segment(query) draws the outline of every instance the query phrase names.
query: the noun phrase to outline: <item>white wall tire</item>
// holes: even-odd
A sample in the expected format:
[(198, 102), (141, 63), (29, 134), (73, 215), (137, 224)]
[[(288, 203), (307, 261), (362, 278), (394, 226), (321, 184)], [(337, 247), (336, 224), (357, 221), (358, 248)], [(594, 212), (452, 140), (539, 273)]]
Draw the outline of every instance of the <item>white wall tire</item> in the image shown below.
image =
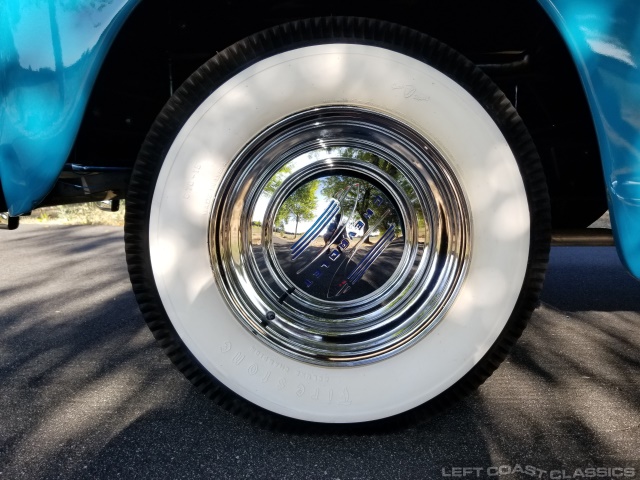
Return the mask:
[[(543, 173), (527, 131), (508, 101), (484, 75), (456, 53), (422, 34), (386, 23), (355, 19), (332, 18), (291, 24), (258, 34), (220, 53), (194, 74), (167, 104), (147, 138), (133, 174), (127, 206), (126, 231), (127, 256), (132, 282), (145, 319), (174, 362), (197, 386), (228, 408), (242, 411), (255, 420), (281, 426), (291, 421), (348, 424), (380, 421), (391, 418), (408, 421), (438, 409), (477, 386), (492, 372), (521, 332), (537, 301), (548, 253), (549, 211)], [(216, 269), (216, 238), (209, 239), (211, 215), (227, 201), (221, 187), (233, 172), (242, 172), (239, 155), (252, 140), (282, 119), (326, 106), (345, 106), (383, 115), (410, 127), (439, 151), (462, 191), (464, 209), (468, 209), (469, 245), (464, 259), (464, 274), (445, 307), (446, 313), (404, 348), (374, 361), (344, 365), (311, 361), (274, 347), (241, 319), (246, 309), (224, 293), (224, 274)]]

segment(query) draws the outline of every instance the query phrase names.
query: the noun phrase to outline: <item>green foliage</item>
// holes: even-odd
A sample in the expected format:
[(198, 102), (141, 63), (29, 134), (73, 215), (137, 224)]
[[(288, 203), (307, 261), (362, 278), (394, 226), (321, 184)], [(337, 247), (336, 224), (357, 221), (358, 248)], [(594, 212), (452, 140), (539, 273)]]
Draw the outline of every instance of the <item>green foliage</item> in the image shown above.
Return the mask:
[[(384, 193), (371, 183), (360, 179), (356, 180), (352, 177), (334, 176), (323, 179), (322, 195), (328, 198), (335, 198), (351, 184), (352, 188), (347, 196), (341, 202), (346, 212), (352, 212), (356, 199), (356, 189), (352, 186), (356, 183), (360, 184), (358, 190), (359, 194), (354, 221), (362, 220), (365, 225), (364, 229), (365, 233), (371, 224), (375, 224), (389, 208), (386, 201), (379, 205), (374, 203), (377, 196), (381, 196), (386, 199)], [(372, 164), (388, 174), (398, 181), (401, 181), (401, 175), (390, 163), (374, 154), (363, 150), (348, 148), (341, 148), (338, 155), (343, 158), (351, 158)], [(397, 234), (401, 233), (400, 227), (401, 223), (393, 207), (390, 212), (385, 218), (379, 229), (384, 231), (389, 223), (395, 223), (397, 227)], [(369, 209), (375, 213), (369, 220), (365, 214)]]
[(38, 223), (45, 224), (70, 225), (105, 225), (120, 226), (124, 225), (125, 202), (121, 202), (120, 209), (118, 212), (112, 212), (104, 211), (96, 207), (96, 203), (85, 203), (47, 207), (40, 208), (33, 211), (31, 216), (26, 216), (21, 218), (21, 222), (28, 224)]
[(317, 204), (316, 193), (319, 187), (320, 182), (317, 180), (313, 180), (298, 188), (283, 202), (276, 216), (276, 225), (284, 224), (291, 220), (295, 221), (294, 237), (297, 236), (297, 230), (299, 222), (313, 220), (315, 216), (315, 211)]
[(275, 193), (285, 179), (291, 174), (292, 170), (291, 165), (286, 165), (276, 172), (276, 173), (269, 181), (265, 187), (263, 192), (270, 197)]

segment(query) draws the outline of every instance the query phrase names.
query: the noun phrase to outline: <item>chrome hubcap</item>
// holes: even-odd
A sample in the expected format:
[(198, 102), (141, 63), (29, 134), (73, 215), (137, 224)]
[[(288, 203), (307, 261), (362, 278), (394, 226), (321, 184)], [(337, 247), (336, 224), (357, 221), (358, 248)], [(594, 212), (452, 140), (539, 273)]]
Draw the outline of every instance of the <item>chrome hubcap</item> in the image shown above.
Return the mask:
[(288, 117), (260, 134), (234, 159), (223, 180), (214, 205), (210, 228), (211, 259), (216, 279), (227, 302), (240, 323), (269, 346), (300, 361), (329, 366), (355, 365), (384, 359), (408, 347), (437, 325), (451, 304), (463, 280), (469, 259), (470, 220), (464, 195), (445, 159), (427, 140), (410, 127), (382, 113), (357, 107), (334, 106), (313, 109)]

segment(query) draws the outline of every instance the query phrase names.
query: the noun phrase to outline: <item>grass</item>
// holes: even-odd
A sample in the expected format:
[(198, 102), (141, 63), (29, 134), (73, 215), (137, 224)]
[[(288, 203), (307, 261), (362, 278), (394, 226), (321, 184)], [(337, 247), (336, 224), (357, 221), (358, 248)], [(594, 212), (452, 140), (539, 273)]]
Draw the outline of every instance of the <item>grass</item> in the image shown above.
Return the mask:
[(121, 203), (119, 212), (114, 212), (104, 211), (98, 208), (95, 203), (88, 203), (56, 206), (39, 208), (32, 211), (30, 216), (21, 217), (21, 223), (28, 224), (72, 225), (100, 225), (123, 226), (125, 213), (124, 202)]

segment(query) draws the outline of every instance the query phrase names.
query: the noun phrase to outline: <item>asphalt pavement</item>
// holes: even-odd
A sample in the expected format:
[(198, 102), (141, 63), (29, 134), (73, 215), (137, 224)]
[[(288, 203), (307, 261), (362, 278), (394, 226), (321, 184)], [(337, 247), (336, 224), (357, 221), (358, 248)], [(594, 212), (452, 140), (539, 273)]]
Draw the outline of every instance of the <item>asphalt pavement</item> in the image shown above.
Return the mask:
[(640, 478), (640, 284), (624, 271), (613, 248), (554, 248), (541, 304), (511, 356), (477, 392), (444, 413), (420, 425), (398, 432), (373, 435), (295, 435), (269, 432), (250, 425), (216, 407), (177, 372), (154, 342), (137, 308), (127, 276), (121, 228), (22, 225), (17, 231), (0, 231), (0, 479), (150, 478), (167, 479), (354, 479), (529, 478)]

